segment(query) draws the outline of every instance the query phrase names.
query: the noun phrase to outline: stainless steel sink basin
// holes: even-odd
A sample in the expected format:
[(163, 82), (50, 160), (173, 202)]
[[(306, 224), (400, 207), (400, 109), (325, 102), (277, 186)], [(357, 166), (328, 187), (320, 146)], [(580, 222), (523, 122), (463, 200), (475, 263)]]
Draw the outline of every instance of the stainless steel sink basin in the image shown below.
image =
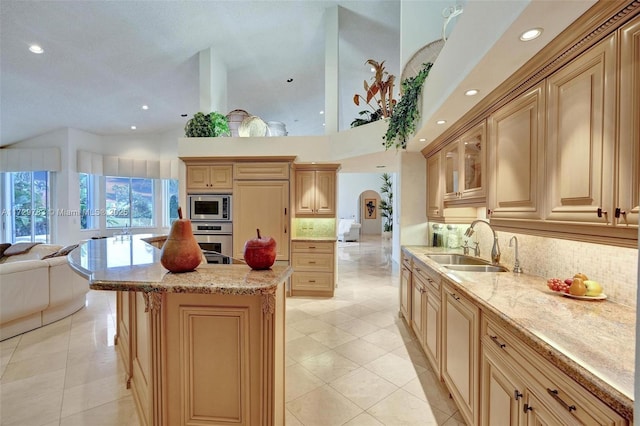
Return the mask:
[(508, 272), (508, 269), (502, 266), (498, 265), (490, 265), (485, 264), (481, 265), (475, 264), (477, 265), (469, 264), (451, 264), (449, 265), (443, 265), (448, 269), (457, 271), (476, 272)]
[(457, 254), (433, 254), (425, 256), (436, 262), (443, 265), (489, 265), (489, 262), (479, 258), (465, 255)]

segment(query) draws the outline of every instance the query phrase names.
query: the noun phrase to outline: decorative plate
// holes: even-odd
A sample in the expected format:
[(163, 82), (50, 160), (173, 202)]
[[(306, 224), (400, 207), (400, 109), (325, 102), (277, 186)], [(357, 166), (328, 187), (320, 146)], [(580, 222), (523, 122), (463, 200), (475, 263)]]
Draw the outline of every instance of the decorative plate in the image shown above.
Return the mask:
[(607, 295), (603, 293), (597, 296), (580, 296), (574, 295), (567, 293), (559, 293), (563, 296), (576, 299), (583, 300), (602, 300), (607, 299)]

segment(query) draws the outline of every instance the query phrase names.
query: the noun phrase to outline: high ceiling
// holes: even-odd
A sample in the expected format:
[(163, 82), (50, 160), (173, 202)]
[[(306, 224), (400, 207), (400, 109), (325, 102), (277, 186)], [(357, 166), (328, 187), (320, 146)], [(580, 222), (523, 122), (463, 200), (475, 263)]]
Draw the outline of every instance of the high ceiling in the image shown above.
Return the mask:
[[(200, 109), (198, 51), (211, 48), (227, 67), (228, 111), (239, 108), (265, 119), (284, 122), (290, 135), (318, 135), (323, 133), (325, 37), (324, 11), (339, 5), (341, 126), (348, 127), (358, 110), (351, 100), (354, 94), (371, 75), (364, 62), (369, 58), (385, 61), (390, 72), (399, 75), (400, 1), (336, 1), (314, 0), (282, 1), (24, 1), (2, 0), (0, 4), (1, 92), (0, 145), (9, 144), (62, 127), (71, 127), (98, 134), (126, 134), (132, 125), (138, 126), (136, 132), (151, 133), (183, 126), (186, 121), (180, 114), (192, 115)], [(32, 42), (41, 45), (45, 53), (36, 56), (27, 49)], [(150, 107), (145, 112), (141, 108), (143, 103)]]

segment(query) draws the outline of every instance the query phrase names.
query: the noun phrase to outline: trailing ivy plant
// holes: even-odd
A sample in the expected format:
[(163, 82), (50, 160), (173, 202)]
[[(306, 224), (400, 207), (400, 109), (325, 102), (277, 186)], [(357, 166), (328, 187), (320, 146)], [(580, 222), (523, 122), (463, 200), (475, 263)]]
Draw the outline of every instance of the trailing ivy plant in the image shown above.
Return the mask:
[(205, 114), (202, 112), (198, 112), (185, 124), (185, 137), (208, 137), (229, 136), (230, 134), (227, 117), (219, 112), (212, 112), (209, 114)]
[(392, 147), (405, 149), (407, 144), (407, 140), (415, 133), (417, 120), (418, 122), (420, 115), (418, 107), (418, 103), (424, 82), (434, 63), (425, 63), (422, 68), (415, 77), (409, 77), (401, 82), (401, 90), (403, 94), (393, 110), (393, 114), (389, 121), (389, 126), (385, 135), (383, 144), (387, 150)]

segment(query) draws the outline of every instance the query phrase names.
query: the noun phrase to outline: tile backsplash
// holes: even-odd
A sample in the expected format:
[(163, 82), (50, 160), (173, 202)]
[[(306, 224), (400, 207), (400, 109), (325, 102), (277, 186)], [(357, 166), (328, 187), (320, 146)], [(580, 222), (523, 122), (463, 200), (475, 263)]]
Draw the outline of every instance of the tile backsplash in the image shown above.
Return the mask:
[(336, 237), (336, 220), (329, 218), (320, 218), (316, 219), (310, 218), (294, 218), (292, 221), (292, 237), (296, 238), (307, 237), (324, 237), (329, 238)]
[[(571, 277), (579, 271), (601, 284), (609, 300), (632, 307), (636, 306), (638, 255), (638, 249), (617, 247), (613, 246), (505, 232), (497, 232), (501, 256), (500, 263), (513, 270), (515, 259), (515, 247), (509, 247), (510, 238), (515, 235), (518, 241), (519, 257), (520, 265), (524, 273), (537, 275), (547, 278), (555, 277), (563, 279)], [(442, 245), (454, 248), (465, 242), (464, 232), (469, 225), (448, 225), (436, 230), (429, 224), (429, 242), (433, 243), (433, 232), (442, 233), (440, 240)], [(469, 246), (473, 246), (474, 240), (480, 243), (480, 257), (489, 261), (494, 238), (489, 227), (482, 225), (475, 225), (475, 233), (469, 240)]]

